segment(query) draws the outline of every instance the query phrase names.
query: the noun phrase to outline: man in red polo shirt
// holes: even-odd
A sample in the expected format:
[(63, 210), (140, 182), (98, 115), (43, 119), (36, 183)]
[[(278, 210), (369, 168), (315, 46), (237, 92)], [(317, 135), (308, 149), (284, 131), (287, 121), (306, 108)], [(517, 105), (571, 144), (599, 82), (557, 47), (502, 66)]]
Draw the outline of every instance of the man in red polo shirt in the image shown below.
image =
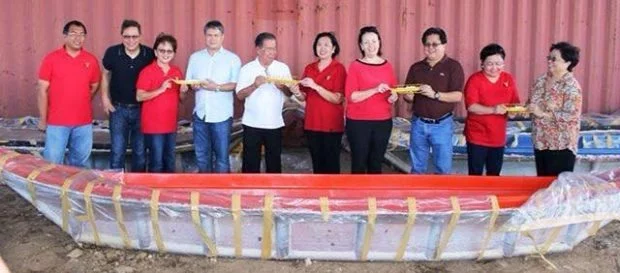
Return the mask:
[(98, 88), (101, 72), (96, 57), (82, 49), (87, 32), (84, 24), (79, 21), (70, 21), (63, 27), (64, 43), (63, 47), (51, 52), (44, 58), (39, 71), (38, 104), (40, 116), (39, 129), (45, 131), (46, 135), (43, 156), (48, 161), (61, 165), (64, 161), (65, 149), (68, 148), (67, 163), (74, 166), (85, 167), (92, 148), (92, 109), (91, 100)]

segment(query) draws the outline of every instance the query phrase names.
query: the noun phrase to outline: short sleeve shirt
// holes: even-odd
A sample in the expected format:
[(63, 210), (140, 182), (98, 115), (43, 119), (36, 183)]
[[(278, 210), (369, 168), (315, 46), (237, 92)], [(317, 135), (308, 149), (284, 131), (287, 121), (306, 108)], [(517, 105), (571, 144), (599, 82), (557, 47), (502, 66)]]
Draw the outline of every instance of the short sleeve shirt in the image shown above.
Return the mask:
[(363, 62), (359, 60), (355, 60), (350, 64), (345, 86), (345, 96), (347, 101), (346, 110), (346, 117), (355, 120), (382, 120), (391, 119), (392, 115), (392, 105), (388, 101), (391, 92), (377, 93), (362, 101), (354, 102), (350, 99), (353, 92), (374, 88), (383, 83), (393, 87), (398, 83), (392, 65), (387, 61), (380, 64), (372, 64)]
[[(265, 83), (258, 87), (255, 91), (245, 98), (244, 107), (244, 112), (242, 118), (242, 124), (255, 128), (266, 129), (275, 129), (283, 127), (284, 123), (282, 113), (284, 102), (287, 96), (273, 84), (269, 83)], [(284, 63), (275, 60), (266, 68), (260, 64), (257, 58), (242, 67), (240, 71), (236, 89), (237, 92), (253, 84), (257, 76), (268, 76), (284, 78), (291, 78), (290, 68)]]
[(119, 44), (108, 48), (105, 53), (102, 62), (105, 69), (110, 71), (110, 76), (109, 91), (112, 103), (134, 104), (138, 103), (136, 99), (136, 84), (139, 73), (143, 68), (152, 63), (155, 57), (152, 49), (144, 45), (140, 45), (140, 52), (136, 57), (132, 58), (126, 53), (123, 44)]
[[(144, 134), (164, 134), (177, 132), (177, 122), (180, 86), (178, 84), (172, 83), (170, 88), (158, 96), (149, 100), (143, 102), (141, 112), (141, 129)], [(183, 77), (181, 70), (177, 66), (171, 65), (166, 74), (158, 65), (156, 61), (154, 61), (140, 72), (137, 83), (136, 88), (148, 92), (154, 91), (161, 86), (166, 79), (182, 79)]]
[[(342, 104), (335, 104), (324, 99), (316, 90), (302, 86), (300, 90), (306, 94), (306, 106), (304, 128), (308, 130), (323, 132), (344, 132), (344, 108)], [(334, 59), (330, 64), (321, 71), (318, 69), (318, 61), (307, 65), (301, 78), (309, 77), (317, 84), (321, 86), (329, 92), (344, 94), (344, 89), (346, 77), (346, 71), (343, 65)]]
[[(457, 61), (444, 55), (444, 58), (431, 67), (426, 60), (419, 61), (410, 67), (406, 80), (406, 84), (426, 84), (431, 86), (435, 91), (440, 92), (462, 91), (464, 82), (464, 73), (461, 64)], [(414, 115), (427, 118), (437, 119), (453, 111), (456, 103), (451, 103), (435, 100), (422, 95), (415, 95), (412, 109)]]
[(50, 125), (67, 126), (79, 126), (92, 123), (92, 109), (90, 88), (92, 84), (100, 82), (101, 72), (97, 58), (89, 52), (82, 50), (74, 57), (70, 56), (63, 47), (48, 54), (43, 60), (39, 72), (39, 79), (49, 82), (47, 123)]

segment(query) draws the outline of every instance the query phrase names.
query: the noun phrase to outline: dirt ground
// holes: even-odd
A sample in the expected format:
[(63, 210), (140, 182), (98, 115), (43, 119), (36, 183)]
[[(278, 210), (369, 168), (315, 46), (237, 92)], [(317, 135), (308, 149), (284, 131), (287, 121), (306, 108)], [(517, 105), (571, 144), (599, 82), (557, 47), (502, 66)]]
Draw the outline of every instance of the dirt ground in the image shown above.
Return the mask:
[[(410, 262), (399, 263), (391, 262), (365, 262), (291, 261), (268, 261), (245, 259), (230, 259), (224, 258), (212, 259), (201, 256), (162, 254), (130, 250), (122, 250), (86, 245), (81, 246), (76, 243), (57, 226), (36, 211), (36, 209), (6, 186), (0, 184), (0, 253), (13, 273), (46, 272), (62, 273), (67, 272), (104, 272), (119, 273), (146, 272), (150, 273), (169, 272), (250, 272), (254, 273), (269, 272), (331, 272), (335, 273), (346, 272), (366, 273), (389, 272), (554, 272), (542, 259), (535, 256), (517, 257), (490, 261)], [(557, 267), (559, 272), (620, 272), (620, 223), (614, 222), (602, 228), (595, 237), (587, 239), (570, 252), (547, 255), (547, 258)]]

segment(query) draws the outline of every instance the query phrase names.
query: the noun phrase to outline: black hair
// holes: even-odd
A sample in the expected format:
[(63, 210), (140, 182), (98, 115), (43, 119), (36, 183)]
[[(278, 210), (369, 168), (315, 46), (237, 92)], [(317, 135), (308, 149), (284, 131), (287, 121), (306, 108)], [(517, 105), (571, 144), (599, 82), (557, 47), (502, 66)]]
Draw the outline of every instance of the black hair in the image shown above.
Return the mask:
[(63, 28), (63, 34), (66, 35), (69, 33), (69, 30), (71, 26), (75, 26), (80, 27), (84, 30), (84, 34), (87, 34), (87, 31), (85, 25), (81, 22), (76, 20), (72, 20), (65, 24)]
[(164, 33), (160, 33), (156, 38), (155, 42), (154, 43), (153, 49), (156, 50), (159, 45), (163, 43), (170, 43), (172, 47), (174, 52), (176, 53), (177, 47), (177, 41), (175, 37), (169, 34)]
[(124, 19), (121, 25), (121, 34), (123, 33), (125, 29), (132, 27), (136, 27), (137, 28), (139, 33), (141, 34), (141, 26), (137, 21), (129, 19)]
[(224, 27), (222, 23), (220, 21), (216, 20), (211, 20), (206, 23), (203, 29), (203, 33), (206, 34), (207, 30), (210, 29), (215, 29), (219, 30), (223, 35), (224, 31)]
[(480, 61), (483, 62), (485, 61), (487, 57), (492, 56), (497, 54), (501, 56), (502, 59), (505, 59), (506, 54), (505, 53), (505, 49), (504, 51), (503, 47), (496, 43), (492, 43), (487, 45), (480, 51)]
[(319, 39), (324, 37), (328, 37), (331, 41), (332, 44), (334, 48), (334, 51), (331, 56), (332, 58), (338, 55), (340, 51), (340, 48), (337, 40), (335, 36), (332, 32), (322, 32), (318, 34), (317, 35), (313, 44), (313, 52), (315, 57), (319, 57), (316, 49)]
[(379, 43), (379, 47), (377, 55), (382, 57), (382, 50), (381, 52), (382, 46), (381, 37), (377, 28), (378, 27), (372, 26), (365, 26), (360, 29), (358, 37), (358, 46), (363, 57), (364, 56), (365, 58), (365, 54), (362, 48), (362, 36), (366, 34), (367, 33), (374, 33), (377, 35)]
[(438, 27), (433, 27), (426, 29), (422, 35), (421, 40), (423, 45), (424, 43), (425, 45), (427, 37), (431, 35), (438, 35), (440, 40), (442, 44), (446, 44), (447, 42), (447, 38), (446, 34), (444, 30)]
[(274, 34), (267, 32), (261, 32), (263, 33), (258, 34), (255, 40), (255, 46), (258, 47), (262, 47), (265, 40), (276, 40), (276, 36)]
[(580, 49), (577, 47), (567, 42), (557, 42), (559, 43), (552, 44), (549, 51), (557, 50), (560, 52), (561, 56), (566, 62), (570, 62), (570, 64), (567, 69), (571, 72), (574, 67), (579, 63), (580, 53)]

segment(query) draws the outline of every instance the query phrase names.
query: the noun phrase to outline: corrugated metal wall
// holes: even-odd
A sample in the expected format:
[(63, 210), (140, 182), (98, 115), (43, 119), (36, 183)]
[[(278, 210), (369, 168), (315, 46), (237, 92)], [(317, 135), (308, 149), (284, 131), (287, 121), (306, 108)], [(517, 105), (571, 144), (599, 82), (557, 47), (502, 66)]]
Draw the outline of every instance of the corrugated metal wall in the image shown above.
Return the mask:
[[(203, 46), (202, 26), (208, 19), (220, 19), (226, 27), (225, 47), (234, 51), (246, 62), (254, 58), (253, 40), (257, 33), (263, 31), (275, 32), (279, 39), (279, 58), (289, 64), (294, 74), (300, 75), (304, 65), (313, 59), (311, 46), (315, 33), (322, 31), (335, 31), (342, 48), (340, 60), (347, 64), (359, 56), (356, 42), (358, 27), (365, 25), (377, 25), (382, 33), (384, 56), (394, 64), (400, 80), (404, 81), (409, 65), (423, 57), (420, 35), (429, 26), (442, 26), (448, 33), (448, 54), (461, 62), (467, 75), (479, 69), (478, 52), (486, 43), (497, 42), (503, 45), (508, 52), (506, 69), (515, 75), (522, 98), (526, 97), (533, 78), (546, 70), (545, 57), (551, 42), (567, 40), (582, 48), (581, 63), (574, 70), (584, 89), (584, 112), (611, 112), (620, 109), (620, 46), (618, 34), (620, 27), (620, 3), (615, 0), (459, 0), (428, 1), (320, 0), (291, 0), (153, 1), (149, 0), (131, 1), (110, 0), (76, 1), (0, 0), (0, 29), (4, 40), (0, 46), (0, 116), (37, 115), (35, 89), (39, 64), (44, 54), (62, 45), (61, 28), (67, 20), (78, 19), (85, 23), (89, 32), (85, 47), (100, 57), (109, 45), (120, 42), (119, 27), (123, 18), (134, 18), (143, 24), (144, 43), (151, 45), (155, 35), (162, 31), (174, 34), (180, 40), (176, 63), (184, 68), (189, 54)], [(182, 109), (185, 116), (189, 116), (194, 101), (188, 100)], [(100, 98), (94, 100), (97, 117), (102, 118)]]

